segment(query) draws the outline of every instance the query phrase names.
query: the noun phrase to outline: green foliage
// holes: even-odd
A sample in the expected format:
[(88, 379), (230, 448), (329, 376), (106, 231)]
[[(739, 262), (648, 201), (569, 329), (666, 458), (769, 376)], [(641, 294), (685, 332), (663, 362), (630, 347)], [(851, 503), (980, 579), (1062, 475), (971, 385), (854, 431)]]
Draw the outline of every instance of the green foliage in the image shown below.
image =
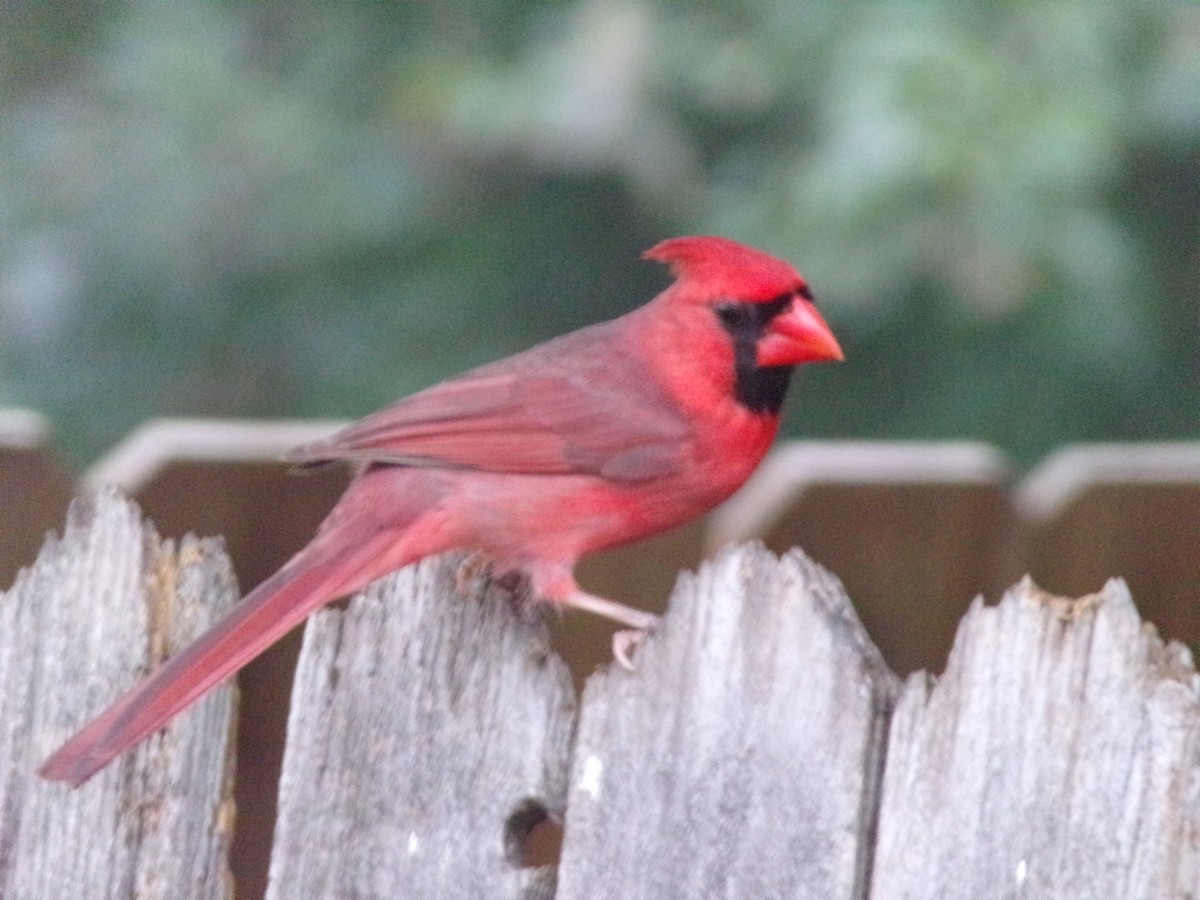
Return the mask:
[(147, 415), (358, 415), (437, 378), (641, 303), (665, 281), (635, 256), (668, 234), (720, 232), (787, 256), (810, 277), (850, 360), (801, 376), (793, 425), (811, 436), (985, 437), (1027, 461), (1064, 440), (1196, 436), (1200, 404), (1200, 332), (1197, 212), (1200, 207), (1200, 8), (1190, 4), (796, 3), (792, 0), (698, 4), (494, 0), (488, 3), (354, 4), (147, 3), (7, 4), (0, 18), (0, 400), (48, 411), (77, 459), (92, 457)]

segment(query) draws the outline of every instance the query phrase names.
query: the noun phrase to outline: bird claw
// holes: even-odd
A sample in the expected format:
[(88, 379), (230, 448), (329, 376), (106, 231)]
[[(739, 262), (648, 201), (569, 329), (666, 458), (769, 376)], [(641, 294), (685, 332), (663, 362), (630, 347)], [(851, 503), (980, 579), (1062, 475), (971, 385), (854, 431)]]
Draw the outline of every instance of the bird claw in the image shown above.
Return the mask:
[(612, 637), (612, 650), (614, 659), (621, 667), (630, 672), (635, 672), (636, 668), (629, 654), (638, 648), (646, 638), (650, 631), (649, 627), (644, 629), (628, 629), (615, 632)]
[(565, 605), (592, 613), (627, 626), (628, 629), (616, 632), (612, 639), (612, 648), (615, 661), (628, 671), (635, 671), (630, 654), (658, 624), (660, 618), (653, 613), (632, 607), (581, 590), (577, 590), (560, 602)]

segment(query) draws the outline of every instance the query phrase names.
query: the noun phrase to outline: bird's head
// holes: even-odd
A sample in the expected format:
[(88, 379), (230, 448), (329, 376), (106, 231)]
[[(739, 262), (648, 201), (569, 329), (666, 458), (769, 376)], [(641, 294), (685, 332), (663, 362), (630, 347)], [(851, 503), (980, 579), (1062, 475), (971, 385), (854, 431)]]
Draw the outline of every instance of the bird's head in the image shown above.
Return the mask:
[(735, 345), (753, 348), (757, 367), (788, 367), (807, 362), (840, 361), (845, 357), (834, 335), (815, 306), (811, 292), (802, 276), (785, 261), (723, 237), (693, 236), (665, 240), (645, 252), (642, 257), (667, 264), (677, 279), (673, 293), (677, 302), (709, 307), (724, 329), (732, 335)]

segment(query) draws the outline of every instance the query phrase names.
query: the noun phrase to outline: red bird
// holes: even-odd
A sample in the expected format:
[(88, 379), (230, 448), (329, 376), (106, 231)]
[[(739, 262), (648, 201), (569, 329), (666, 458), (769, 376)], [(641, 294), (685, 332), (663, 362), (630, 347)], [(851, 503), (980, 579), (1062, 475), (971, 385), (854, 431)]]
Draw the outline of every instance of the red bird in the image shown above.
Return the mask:
[(261, 653), (320, 606), (424, 557), (452, 549), (480, 550), (499, 571), (524, 571), (537, 595), (552, 603), (593, 611), (642, 631), (654, 624), (655, 616), (585, 593), (572, 576), (579, 557), (673, 528), (709, 510), (740, 487), (762, 459), (777, 432), (780, 407), (796, 364), (844, 358), (838, 343), (816, 308), (806, 282), (789, 264), (755, 249), (719, 237), (684, 237), (663, 241), (643, 256), (669, 265), (677, 280), (648, 304), (615, 320), (587, 327), (416, 393), (290, 456), (302, 465), (347, 459), (363, 467), (309, 545), (239, 603), (222, 622), (133, 688), (52, 755), (40, 769), (41, 776), (78, 785)]

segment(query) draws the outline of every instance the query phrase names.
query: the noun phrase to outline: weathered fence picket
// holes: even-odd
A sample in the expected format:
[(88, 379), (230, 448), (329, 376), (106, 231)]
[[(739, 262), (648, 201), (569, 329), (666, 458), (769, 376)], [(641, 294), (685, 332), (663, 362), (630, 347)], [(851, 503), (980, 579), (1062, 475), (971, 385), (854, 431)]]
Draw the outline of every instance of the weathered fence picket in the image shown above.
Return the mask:
[(75, 502), (62, 539), (49, 539), (35, 565), (25, 570), (0, 601), (0, 760), (5, 776), (0, 785), (0, 894), (5, 898), (224, 898), (232, 895), (227, 859), (233, 829), (232, 772), (233, 691), (223, 687), (126, 758), (104, 770), (81, 791), (39, 780), (33, 770), (55, 747), (140, 675), (192, 640), (237, 598), (230, 566), (217, 541), (184, 540), (179, 546), (161, 540), (132, 504), (107, 491), (94, 500)]
[(612, 667), (591, 677), (584, 692), (568, 798), (558, 896), (563, 900), (594, 898), (853, 898), (866, 896), (884, 738), (897, 682), (865, 635), (838, 581), (796, 550), (779, 560), (757, 544), (728, 549), (678, 584), (660, 631), (648, 638), (638, 652), (635, 673)]
[(992, 608), (975, 602), (961, 624), (945, 674), (935, 680), (921, 672), (909, 677), (900, 696), (888, 741), (872, 898), (943, 897), (1115, 898), (1146, 900), (1200, 897), (1200, 683), (1189, 650), (1176, 643), (1166, 644), (1138, 616), (1125, 584), (1111, 580), (1100, 593), (1073, 600), (1046, 594), (1026, 578)]
[(344, 610), (323, 610), (310, 621), (298, 666), (280, 792), (280, 808), (267, 898), (330, 897), (420, 897), (553, 898), (553, 872), (523, 866), (522, 846), (528, 830), (546, 815), (562, 816), (576, 699), (566, 664), (550, 651), (546, 626), (531, 609), (516, 615), (512, 604), (530, 601), (481, 582), (482, 594), (465, 597), (456, 586), (457, 556), (427, 561), (374, 584)]

